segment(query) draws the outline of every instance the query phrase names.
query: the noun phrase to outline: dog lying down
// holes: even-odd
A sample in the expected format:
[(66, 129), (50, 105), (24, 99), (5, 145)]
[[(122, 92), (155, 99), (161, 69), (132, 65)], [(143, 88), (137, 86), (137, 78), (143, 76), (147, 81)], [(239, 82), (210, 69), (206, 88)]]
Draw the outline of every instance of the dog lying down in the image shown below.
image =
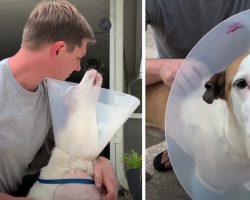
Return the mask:
[(225, 71), (214, 74), (205, 84), (206, 91), (197, 90), (184, 100), (181, 111), (181, 116), (183, 123), (183, 138), (181, 139), (184, 143), (181, 145), (185, 151), (192, 155), (195, 161), (195, 172), (198, 178), (203, 183), (214, 190), (220, 190), (234, 183), (237, 183), (238, 179), (249, 179), (249, 177), (244, 177), (244, 173), (240, 172), (239, 168), (243, 167), (247, 171), (250, 166), (250, 78), (250, 54), (239, 57), (230, 64)]
[[(92, 179), (93, 177), (93, 162), (100, 152), (98, 152), (97, 134), (96, 113), (95, 108), (103, 78), (94, 69), (86, 72), (80, 84), (70, 87), (65, 94), (65, 103), (69, 111), (69, 115), (67, 124), (63, 130), (55, 135), (55, 141), (56, 145), (53, 150), (52, 155), (47, 166), (41, 169), (39, 180), (34, 184), (29, 193), (28, 196), (37, 200), (85, 200), (96, 200), (100, 199), (100, 193), (95, 186)], [(50, 184), (46, 183), (46, 181), (55, 181), (59, 179), (65, 181), (72, 179), (74, 179), (73, 183), (64, 184), (61, 182)], [(81, 184), (74, 182), (76, 178)]]

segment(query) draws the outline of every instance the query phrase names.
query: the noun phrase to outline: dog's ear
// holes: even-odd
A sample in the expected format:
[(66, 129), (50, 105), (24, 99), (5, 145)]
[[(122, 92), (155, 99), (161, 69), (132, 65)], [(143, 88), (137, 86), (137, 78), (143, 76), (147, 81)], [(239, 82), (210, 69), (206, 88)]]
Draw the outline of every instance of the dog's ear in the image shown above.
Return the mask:
[(211, 104), (212, 104), (214, 100), (219, 98), (224, 99), (225, 99), (225, 71), (221, 71), (221, 72), (214, 74), (205, 84), (206, 91), (205, 92), (203, 95), (203, 99), (206, 103)]

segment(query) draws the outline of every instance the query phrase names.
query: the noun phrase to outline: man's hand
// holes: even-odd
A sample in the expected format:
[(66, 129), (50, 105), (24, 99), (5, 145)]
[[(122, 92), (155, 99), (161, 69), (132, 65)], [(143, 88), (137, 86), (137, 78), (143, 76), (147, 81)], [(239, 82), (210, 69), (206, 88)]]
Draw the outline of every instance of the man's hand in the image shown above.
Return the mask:
[(111, 162), (107, 159), (103, 157), (98, 157), (95, 162), (94, 167), (94, 176), (96, 187), (102, 190), (101, 199), (104, 200), (115, 200), (117, 199), (118, 191), (118, 182), (113, 169)]
[(160, 75), (162, 79), (162, 80), (167, 86), (171, 87), (174, 80), (178, 71), (180, 68), (183, 62), (183, 59), (168, 59), (168, 62), (161, 67), (160, 71)]
[(146, 62), (146, 85), (148, 85), (156, 83), (162, 81), (170, 88), (175, 78), (177, 72), (180, 68), (184, 60), (182, 59), (147, 59)]

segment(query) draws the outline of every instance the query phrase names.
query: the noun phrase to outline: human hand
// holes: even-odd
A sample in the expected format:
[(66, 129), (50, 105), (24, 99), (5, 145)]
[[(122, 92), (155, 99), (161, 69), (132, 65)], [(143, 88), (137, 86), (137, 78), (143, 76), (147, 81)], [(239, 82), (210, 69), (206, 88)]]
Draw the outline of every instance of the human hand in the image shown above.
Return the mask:
[(171, 87), (172, 84), (178, 71), (183, 63), (184, 59), (167, 59), (165, 65), (164, 63), (160, 70), (160, 75), (162, 80), (167, 86)]
[(118, 182), (113, 169), (111, 162), (107, 159), (103, 157), (98, 157), (95, 162), (94, 165), (94, 178), (97, 189), (98, 188), (102, 190), (101, 199), (104, 200), (115, 200), (117, 199), (118, 191)]
[(155, 83), (163, 81), (168, 87), (172, 87), (171, 86), (175, 78), (177, 72), (180, 68), (184, 60), (185, 59), (146, 59), (146, 85), (150, 85)]

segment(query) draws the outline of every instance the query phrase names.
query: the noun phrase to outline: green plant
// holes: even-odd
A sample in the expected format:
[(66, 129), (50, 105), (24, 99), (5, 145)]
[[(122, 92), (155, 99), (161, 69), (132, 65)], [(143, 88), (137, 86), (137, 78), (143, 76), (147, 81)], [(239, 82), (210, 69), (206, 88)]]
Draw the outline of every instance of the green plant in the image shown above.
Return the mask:
[(136, 152), (132, 150), (131, 153), (124, 153), (122, 158), (128, 169), (141, 169), (142, 167), (142, 156), (140, 155)]

